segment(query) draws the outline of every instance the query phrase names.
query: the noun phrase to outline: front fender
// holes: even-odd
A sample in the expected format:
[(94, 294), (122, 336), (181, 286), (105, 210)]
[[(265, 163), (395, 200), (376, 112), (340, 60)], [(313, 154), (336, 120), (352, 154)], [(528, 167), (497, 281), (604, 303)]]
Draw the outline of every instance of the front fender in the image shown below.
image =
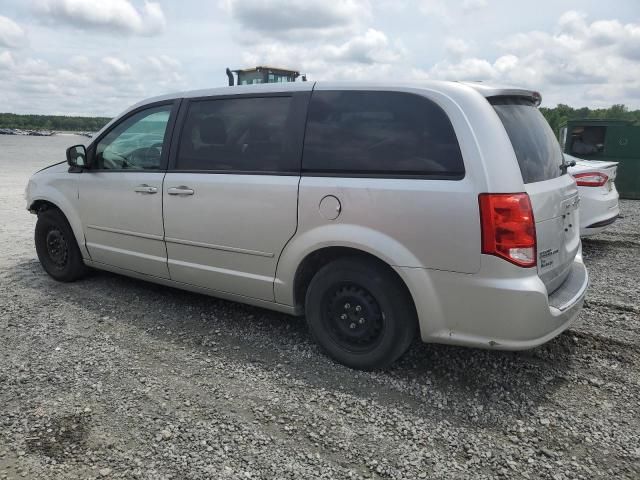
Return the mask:
[(65, 167), (64, 171), (56, 172), (49, 172), (45, 171), (41, 174), (35, 174), (29, 181), (26, 193), (27, 207), (30, 211), (36, 203), (40, 201), (51, 203), (61, 210), (65, 216), (71, 227), (83, 258), (91, 258), (85, 246), (84, 234), (78, 208), (78, 180), (75, 174), (70, 174)]

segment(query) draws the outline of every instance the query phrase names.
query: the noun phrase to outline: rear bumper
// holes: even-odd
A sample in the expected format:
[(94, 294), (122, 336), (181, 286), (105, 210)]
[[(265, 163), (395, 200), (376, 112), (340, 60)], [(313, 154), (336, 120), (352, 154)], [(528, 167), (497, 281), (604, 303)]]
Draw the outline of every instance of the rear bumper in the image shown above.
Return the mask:
[[(415, 291), (418, 286), (412, 281), (409, 287), (416, 302), (423, 341), (506, 350), (520, 350), (532, 348), (547, 342), (568, 328), (576, 318), (582, 307), (588, 284), (588, 275), (580, 252), (575, 259), (569, 275), (560, 287), (549, 296), (546, 288), (533, 269), (528, 270), (532, 274), (523, 277), (495, 276), (483, 274), (469, 275), (429, 271), (430, 293)], [(483, 261), (490, 264), (484, 271), (493, 271), (492, 267), (496, 265), (498, 270), (504, 267), (494, 262), (505, 262), (494, 257), (483, 256)], [(414, 281), (420, 281), (418, 269), (409, 269), (413, 272), (402, 272), (414, 276)]]
[(589, 281), (587, 269), (581, 259), (580, 261), (574, 261), (571, 267), (569, 274), (560, 287), (551, 294), (548, 298), (549, 307), (553, 315), (558, 315), (571, 309), (585, 296)]
[(618, 216), (619, 215), (615, 215), (607, 219), (602, 220), (586, 226), (585, 228), (588, 229), (604, 228), (612, 224), (617, 220)]

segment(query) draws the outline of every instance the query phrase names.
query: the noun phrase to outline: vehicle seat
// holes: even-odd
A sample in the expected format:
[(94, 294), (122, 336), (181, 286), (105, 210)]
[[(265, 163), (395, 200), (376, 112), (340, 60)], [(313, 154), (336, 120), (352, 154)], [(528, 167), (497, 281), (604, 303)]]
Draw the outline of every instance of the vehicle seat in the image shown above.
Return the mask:
[(183, 138), (184, 145), (180, 146), (180, 168), (192, 170), (205, 169), (231, 169), (229, 157), (230, 152), (227, 143), (227, 133), (224, 121), (220, 118), (214, 117), (212, 118), (195, 118), (189, 121), (184, 127), (186, 134)]

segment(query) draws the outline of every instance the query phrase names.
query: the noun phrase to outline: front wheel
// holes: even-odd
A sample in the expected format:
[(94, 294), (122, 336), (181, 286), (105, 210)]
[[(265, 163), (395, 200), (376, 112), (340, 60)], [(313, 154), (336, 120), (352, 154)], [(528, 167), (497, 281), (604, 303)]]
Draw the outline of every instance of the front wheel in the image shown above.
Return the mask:
[(352, 368), (367, 370), (386, 367), (406, 352), (416, 333), (417, 319), (412, 299), (399, 278), (389, 268), (372, 261), (356, 257), (336, 260), (321, 268), (311, 281), (307, 292), (305, 306), (307, 322), (312, 335), (324, 350), (337, 361)]
[(84, 264), (73, 232), (64, 215), (58, 210), (52, 208), (39, 213), (35, 231), (35, 241), (36, 251), (40, 262), (45, 270), (50, 276), (59, 281), (70, 282), (82, 277), (88, 269)]

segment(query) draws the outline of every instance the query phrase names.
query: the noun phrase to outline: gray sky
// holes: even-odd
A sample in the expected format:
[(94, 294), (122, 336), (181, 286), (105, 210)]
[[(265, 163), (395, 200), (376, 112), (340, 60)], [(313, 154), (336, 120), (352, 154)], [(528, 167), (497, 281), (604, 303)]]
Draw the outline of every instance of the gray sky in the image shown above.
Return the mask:
[(141, 99), (166, 92), (226, 85), (225, 67), (237, 68), (266, 64), (300, 69), (312, 80), (380, 80), (419, 81), (425, 79), (474, 80), (531, 87), (542, 91), (543, 105), (604, 106), (622, 102), (632, 108), (640, 108), (640, 0), (578, 1), (562, 0), (512, 1), (504, 0), (397, 0), (0, 0), (0, 112), (113, 115)]

